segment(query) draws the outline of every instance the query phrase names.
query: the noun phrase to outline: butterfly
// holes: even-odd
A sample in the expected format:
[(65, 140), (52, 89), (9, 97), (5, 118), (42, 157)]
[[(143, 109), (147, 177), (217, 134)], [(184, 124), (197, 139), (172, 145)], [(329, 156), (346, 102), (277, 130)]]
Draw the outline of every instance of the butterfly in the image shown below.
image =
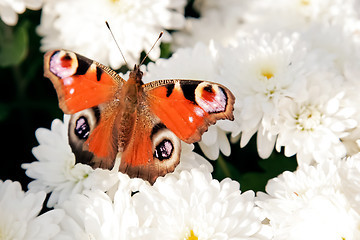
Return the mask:
[(117, 154), (121, 153), (120, 171), (127, 174), (131, 177), (138, 177), (149, 181), (152, 185), (158, 177), (173, 171), (180, 161), (181, 145), (181, 140), (187, 143), (193, 143), (201, 140), (202, 134), (219, 119), (226, 119), (233, 120), (233, 113), (235, 97), (226, 87), (216, 83), (201, 80), (171, 79), (159, 80), (144, 84), (142, 80), (143, 73), (136, 64), (127, 82), (114, 71), (108, 67), (71, 51), (63, 50), (54, 50), (46, 53), (44, 57), (44, 76), (50, 79), (56, 90), (59, 102), (59, 106), (65, 114), (71, 114), (68, 131), (69, 143), (76, 157), (76, 161), (87, 164), (95, 168), (111, 169), (114, 165)]

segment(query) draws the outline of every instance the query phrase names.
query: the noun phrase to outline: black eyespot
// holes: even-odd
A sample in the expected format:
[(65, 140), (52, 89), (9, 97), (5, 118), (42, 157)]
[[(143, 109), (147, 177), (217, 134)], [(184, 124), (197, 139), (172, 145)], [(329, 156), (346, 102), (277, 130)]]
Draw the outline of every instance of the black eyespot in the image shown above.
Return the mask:
[(68, 61), (72, 60), (71, 56), (70, 56), (67, 54), (63, 56), (61, 60), (66, 61)]
[(203, 90), (209, 92), (209, 93), (213, 93), (213, 89), (211, 85), (208, 85), (204, 87)]
[(84, 116), (82, 116), (76, 120), (76, 124), (74, 130), (75, 135), (81, 139), (87, 139), (90, 133), (90, 127), (87, 120)]
[(169, 159), (173, 153), (174, 147), (171, 141), (167, 139), (165, 139), (159, 143), (156, 147), (155, 149), (154, 156), (161, 161), (164, 160)]

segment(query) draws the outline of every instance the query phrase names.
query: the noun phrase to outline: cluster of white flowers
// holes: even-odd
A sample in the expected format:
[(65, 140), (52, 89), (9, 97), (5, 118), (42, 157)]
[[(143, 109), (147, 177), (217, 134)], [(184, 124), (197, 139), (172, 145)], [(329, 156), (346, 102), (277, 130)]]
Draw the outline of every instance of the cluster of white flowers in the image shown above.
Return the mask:
[[(186, 1), (182, 0), (173, 1), (167, 0), (108, 0), (104, 1), (90, 0), (82, 0), (78, 1), (66, 0), (59, 1), (55, 0), (47, 0), (44, 4), (42, 11), (41, 23), (38, 29), (38, 33), (43, 36), (41, 50), (46, 51), (52, 49), (62, 48), (74, 51), (116, 69), (124, 64), (123, 59), (119, 56), (119, 52), (113, 38), (106, 26), (105, 21), (109, 22), (117, 42), (118, 42), (130, 67), (139, 62), (140, 54), (143, 51), (149, 50), (152, 45), (161, 31), (165, 31), (161, 41), (166, 42), (171, 41), (171, 35), (165, 30), (174, 30), (182, 28), (185, 23), (183, 12)], [(150, 52), (150, 59), (159, 59), (160, 51), (159, 45)]]
[(131, 179), (125, 174), (100, 169), (92, 170), (89, 166), (79, 163), (75, 164), (75, 158), (70, 149), (66, 135), (68, 131), (67, 126), (68, 116), (65, 116), (64, 123), (59, 120), (54, 120), (51, 129), (38, 129), (36, 135), (40, 145), (34, 148), (33, 152), (39, 161), (22, 165), (26, 170), (27, 175), (35, 179), (29, 185), (29, 194), (40, 192), (44, 195), (45, 191), (51, 193), (47, 205), (66, 214), (59, 223), (60, 229), (55, 235), (53, 239), (191, 239), (196, 237), (200, 239), (231, 239), (236, 238), (269, 239), (270, 233), (269, 227), (262, 223), (264, 217), (261, 213), (260, 208), (255, 205), (255, 195), (253, 191), (241, 193), (239, 183), (226, 179), (220, 182), (211, 177), (212, 167), (207, 160), (192, 151), (194, 146), (183, 143), (181, 161), (174, 172), (158, 179), (153, 186), (140, 179)]
[(360, 187), (359, 183), (360, 177), (360, 153), (350, 158), (335, 162), (331, 160), (322, 162), (316, 166), (304, 166), (293, 172), (285, 172), (278, 177), (270, 180), (266, 187), (267, 194), (261, 192), (257, 193), (257, 199), (256, 203), (262, 210), (272, 228), (274, 235), (273, 239), (327, 239), (331, 240), (340, 239), (359, 239), (360, 235), (360, 221), (359, 194)]
[(246, 192), (241, 194), (238, 183), (227, 179), (220, 182), (213, 180), (210, 173), (201, 168), (197, 168), (190, 171), (184, 170), (177, 176), (173, 174), (167, 177), (160, 179), (152, 186), (140, 181), (130, 180), (127, 175), (119, 173), (119, 184), (113, 197), (99, 190), (88, 190), (81, 194), (75, 194), (62, 204), (55, 208), (66, 211), (66, 215), (60, 224), (61, 230), (54, 239), (175, 239), (267, 239), (268, 227), (263, 224), (259, 208), (254, 205), (254, 191)]
[[(68, 142), (68, 116), (64, 115), (64, 121), (54, 120), (50, 130), (38, 128), (36, 135), (39, 145), (32, 150), (38, 161), (23, 165), (27, 175), (33, 179), (26, 194), (19, 188), (19, 184), (8, 181), (0, 182), (0, 238), (40, 239), (188, 239), (360, 239), (360, 103), (360, 36), (360, 4), (355, 0), (242, 0), (194, 0), (194, 7), (200, 18), (184, 17), (185, 0), (96, 1), (47, 0), (43, 4), (41, 23), (37, 29), (42, 38), (42, 51), (60, 47), (72, 50), (118, 69), (123, 63), (104, 21), (109, 22), (129, 64), (139, 63), (140, 53), (150, 48), (160, 31), (165, 31), (163, 41), (172, 43), (174, 54), (168, 59), (160, 59), (143, 67), (144, 82), (169, 78), (202, 79), (220, 83), (228, 87), (236, 97), (233, 122), (220, 120), (205, 133), (199, 145), (208, 159), (217, 159), (220, 153), (231, 155), (230, 142), (240, 140), (240, 147), (244, 147), (256, 133), (258, 154), (263, 158), (268, 158), (274, 149), (288, 157), (296, 155), (299, 168), (294, 172), (285, 172), (267, 183), (266, 192), (240, 191), (240, 184), (227, 178), (219, 182), (211, 177), (212, 165), (193, 150), (194, 146), (182, 143), (181, 160), (175, 171), (157, 179), (152, 186), (140, 179), (131, 179), (126, 175), (117, 172), (117, 164), (112, 171), (93, 168), (77, 162)], [(46, 206), (54, 209), (38, 216), (46, 194), (50, 194)], [(154, 61), (161, 54), (158, 45), (149, 55)], [(0, 0), (0, 16), (6, 24), (1, 6), (12, 6), (8, 1)], [(174, 29), (179, 31), (170, 33)]]
[[(148, 66), (149, 75), (166, 76), (176, 67), (176, 72), (202, 71), (196, 68), (200, 63), (189, 63), (190, 55), (195, 55), (199, 48), (208, 48), (208, 54), (204, 53), (202, 63), (212, 61), (213, 69), (207, 69), (201, 78), (213, 80), (227, 86), (236, 96), (235, 111), (235, 123), (218, 126), (218, 131), (213, 130), (209, 139), (204, 134), (204, 139), (200, 145), (209, 158), (217, 158), (218, 148), (226, 155), (230, 154), (226, 145), (227, 141), (211, 141), (218, 136), (224, 136), (222, 130), (229, 131), (234, 139), (240, 139), (240, 146), (244, 147), (256, 132), (259, 155), (264, 158), (269, 157), (275, 147), (279, 152), (283, 149), (286, 157), (296, 155), (299, 165), (320, 163), (330, 158), (340, 158), (359, 152), (358, 138), (359, 134), (358, 122), (360, 109), (357, 103), (360, 97), (357, 93), (360, 53), (358, 29), (360, 21), (359, 6), (356, 1), (338, 1), (334, 0), (324, 1), (271, 1), (228, 1), (232, 4), (209, 1), (196, 1), (201, 17), (197, 19), (189, 18), (188, 22), (196, 21), (191, 30), (187, 28), (175, 34), (178, 46), (185, 48), (175, 52), (174, 57), (165, 62), (156, 62), (157, 67)], [(207, 16), (221, 24), (220, 39), (210, 36), (216, 31), (208, 21)], [(233, 13), (235, 9), (241, 9), (236, 18)], [(229, 28), (223, 27), (224, 23), (231, 24)], [(222, 15), (215, 20), (216, 13)], [(209, 34), (199, 37), (205, 31)], [(191, 76), (198, 77), (198, 73)]]
[(39, 191), (35, 193), (23, 192), (19, 183), (8, 180), (4, 182), (0, 180), (0, 238), (5, 240), (9, 239), (49, 239), (57, 235), (60, 231), (59, 223), (64, 216), (64, 211), (60, 209), (52, 210), (38, 216), (43, 206), (46, 195), (44, 191)]

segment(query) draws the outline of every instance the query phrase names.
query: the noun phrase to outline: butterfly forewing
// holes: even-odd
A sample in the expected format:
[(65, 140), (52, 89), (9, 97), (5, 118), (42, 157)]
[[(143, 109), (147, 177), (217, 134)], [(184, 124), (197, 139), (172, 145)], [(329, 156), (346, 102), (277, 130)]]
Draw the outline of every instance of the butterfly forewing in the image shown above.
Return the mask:
[(59, 101), (59, 105), (63, 112), (68, 114), (72, 114), (85, 109), (90, 108), (109, 101), (112, 100), (117, 89), (121, 88), (125, 81), (115, 72), (107, 67), (85, 57), (70, 51), (62, 50), (56, 50), (54, 51), (47, 52), (44, 58), (44, 76), (51, 80), (56, 90)]
[(232, 93), (225, 87), (219, 84), (205, 81), (170, 79), (168, 80), (161, 80), (149, 83), (144, 85), (144, 90), (149, 100), (149, 106), (152, 112), (156, 114), (166, 126), (182, 140), (188, 143), (192, 143), (200, 140), (203, 133), (207, 130), (209, 125), (214, 124), (216, 120), (223, 119), (233, 120), (233, 106), (235, 99)]

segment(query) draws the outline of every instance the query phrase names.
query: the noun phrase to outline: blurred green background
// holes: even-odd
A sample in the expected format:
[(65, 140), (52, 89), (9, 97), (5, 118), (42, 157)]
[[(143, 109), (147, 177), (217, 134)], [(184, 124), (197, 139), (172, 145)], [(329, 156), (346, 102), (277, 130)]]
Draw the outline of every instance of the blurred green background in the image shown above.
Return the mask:
[(20, 181), (24, 188), (31, 179), (27, 178), (21, 164), (25, 162), (31, 162), (35, 160), (31, 152), (32, 147), (36, 146), (35, 130), (40, 127), (49, 128), (52, 120), (55, 118), (62, 118), (62, 112), (57, 106), (57, 99), (55, 91), (51, 83), (43, 78), (43, 53), (39, 51), (40, 43), (40, 38), (36, 33), (36, 28), (40, 21), (40, 15), (41, 11), (32, 11), (28, 10), (23, 14), (19, 16), (19, 20), (16, 26), (12, 27), (7, 25), (0, 21), (0, 73), (1, 77), (0, 100), (0, 113), (1, 135), (3, 138), (1, 142), (2, 162), (4, 163), (0, 169), (0, 180), (10, 179), (14, 181)]

